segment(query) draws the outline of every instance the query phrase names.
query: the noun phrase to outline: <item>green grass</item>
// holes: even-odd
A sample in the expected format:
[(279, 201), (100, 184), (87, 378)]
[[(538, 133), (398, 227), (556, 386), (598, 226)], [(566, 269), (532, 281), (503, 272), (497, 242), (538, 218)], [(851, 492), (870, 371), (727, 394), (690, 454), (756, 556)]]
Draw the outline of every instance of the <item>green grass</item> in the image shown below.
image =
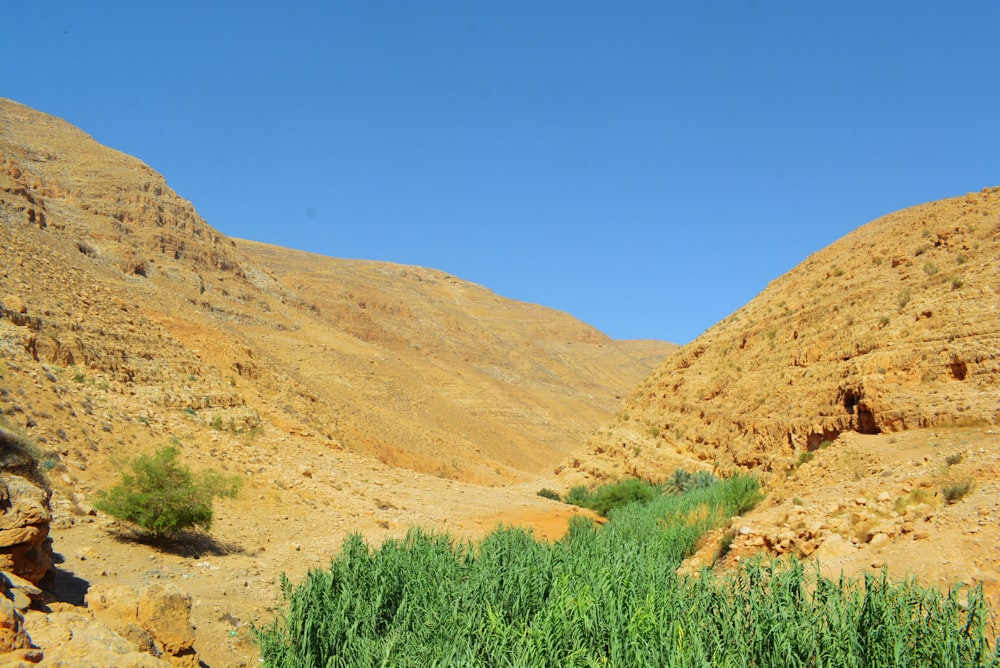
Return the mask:
[(523, 529), (499, 528), (477, 545), (412, 528), (404, 539), (387, 541), (376, 549), (353, 534), (327, 569), (313, 570), (299, 586), (283, 579), (284, 607), (276, 621), (255, 631), (263, 663), (269, 666), (472, 666), (522, 667), (625, 666), (998, 666), (998, 656), (989, 647), (987, 608), (980, 588), (943, 593), (908, 582), (894, 583), (884, 573), (859, 580), (828, 580), (797, 562), (749, 561), (725, 576), (705, 570), (698, 579), (676, 575), (678, 564), (697, 548), (706, 531), (751, 508), (761, 496), (755, 479), (738, 476), (675, 496), (663, 495), (613, 508), (603, 528), (577, 517), (565, 538), (555, 543), (539, 542)]

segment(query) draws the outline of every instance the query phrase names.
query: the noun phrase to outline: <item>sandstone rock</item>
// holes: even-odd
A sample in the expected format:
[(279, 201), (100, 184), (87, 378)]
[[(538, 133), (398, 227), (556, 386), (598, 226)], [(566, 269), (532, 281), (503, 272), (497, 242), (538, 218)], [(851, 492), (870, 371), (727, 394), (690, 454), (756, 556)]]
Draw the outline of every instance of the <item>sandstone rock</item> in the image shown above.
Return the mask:
[(6, 295), (3, 300), (3, 306), (7, 309), (15, 313), (19, 313), (23, 314), (27, 312), (27, 309), (21, 299), (14, 295)]
[(880, 532), (874, 534), (868, 542), (868, 543), (872, 548), (876, 548), (881, 547), (891, 542), (891, 538), (885, 533)]
[(821, 561), (852, 555), (857, 549), (853, 544), (838, 534), (830, 534), (816, 550), (813, 555), (817, 560)]
[(118, 633), (96, 619), (86, 609), (78, 608), (71, 610), (62, 610), (46, 613), (31, 610), (25, 618), (25, 626), (38, 646), (43, 648), (45, 665), (60, 666), (84, 666), (126, 668), (170, 668), (170, 663), (155, 656), (148, 651), (143, 651), (136, 642)]
[(35, 583), (39, 582), (51, 568), (51, 542), (48, 537), (51, 514), (49, 508), (49, 491), (20, 476), (0, 472), (0, 484), (6, 487), (9, 507), (0, 506), (0, 570), (9, 572)]
[(5, 660), (4, 654), (18, 650), (35, 647), (24, 628), (24, 618), (10, 599), (0, 596), (0, 660)]
[(191, 597), (173, 585), (152, 584), (138, 591), (128, 585), (106, 585), (93, 587), (87, 592), (86, 602), (96, 619), (105, 622), (120, 635), (141, 641), (143, 631), (149, 634), (166, 659), (175, 665), (197, 666), (199, 662), (197, 653), (194, 647), (195, 634), (191, 619)]

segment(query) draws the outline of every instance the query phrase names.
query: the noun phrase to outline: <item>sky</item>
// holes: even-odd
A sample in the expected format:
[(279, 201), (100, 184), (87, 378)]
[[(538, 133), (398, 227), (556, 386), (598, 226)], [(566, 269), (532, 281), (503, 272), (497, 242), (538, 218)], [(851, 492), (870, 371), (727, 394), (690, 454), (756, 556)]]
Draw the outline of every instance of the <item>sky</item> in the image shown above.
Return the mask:
[(213, 226), (228, 235), (344, 258), (360, 258), (433, 267), (511, 298), (564, 310), (617, 339), (653, 338), (686, 344), (807, 257), (870, 220), (908, 206), (1000, 185), (1000, 6), (996, 0), (864, 2), (493, 0), (474, 1), (170, 2), (36, 1), (20, 5), (0, 26), (0, 95), (65, 119), (100, 141), (149, 164)]

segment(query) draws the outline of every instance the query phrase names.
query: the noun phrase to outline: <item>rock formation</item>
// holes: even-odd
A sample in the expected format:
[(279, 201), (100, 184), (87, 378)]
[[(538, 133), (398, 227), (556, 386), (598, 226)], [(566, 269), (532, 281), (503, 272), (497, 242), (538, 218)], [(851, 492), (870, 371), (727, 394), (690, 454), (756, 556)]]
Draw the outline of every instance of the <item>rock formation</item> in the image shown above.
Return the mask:
[(5, 428), (0, 427), (0, 570), (12, 573), (31, 582), (38, 583), (52, 567), (52, 554), (51, 541), (48, 536), (51, 513), (49, 502), (51, 493), (38, 468), (38, 463), (27, 439)]

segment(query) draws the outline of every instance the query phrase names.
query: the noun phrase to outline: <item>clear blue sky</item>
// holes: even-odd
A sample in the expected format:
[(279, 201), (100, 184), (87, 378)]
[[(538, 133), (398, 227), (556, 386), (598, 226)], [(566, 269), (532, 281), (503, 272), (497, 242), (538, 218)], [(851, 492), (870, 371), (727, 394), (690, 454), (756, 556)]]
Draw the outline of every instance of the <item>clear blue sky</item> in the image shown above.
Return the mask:
[(438, 268), (509, 297), (563, 309), (617, 338), (659, 338), (684, 344), (748, 301), (776, 277), (861, 224), (899, 208), (1000, 184), (1000, 2), (777, 2), (408, 1), (294, 2), (38, 2), (9, 7), (1, 28), (0, 95), (66, 119), (104, 143), (145, 160), (222, 233), (336, 256), (382, 260)]

